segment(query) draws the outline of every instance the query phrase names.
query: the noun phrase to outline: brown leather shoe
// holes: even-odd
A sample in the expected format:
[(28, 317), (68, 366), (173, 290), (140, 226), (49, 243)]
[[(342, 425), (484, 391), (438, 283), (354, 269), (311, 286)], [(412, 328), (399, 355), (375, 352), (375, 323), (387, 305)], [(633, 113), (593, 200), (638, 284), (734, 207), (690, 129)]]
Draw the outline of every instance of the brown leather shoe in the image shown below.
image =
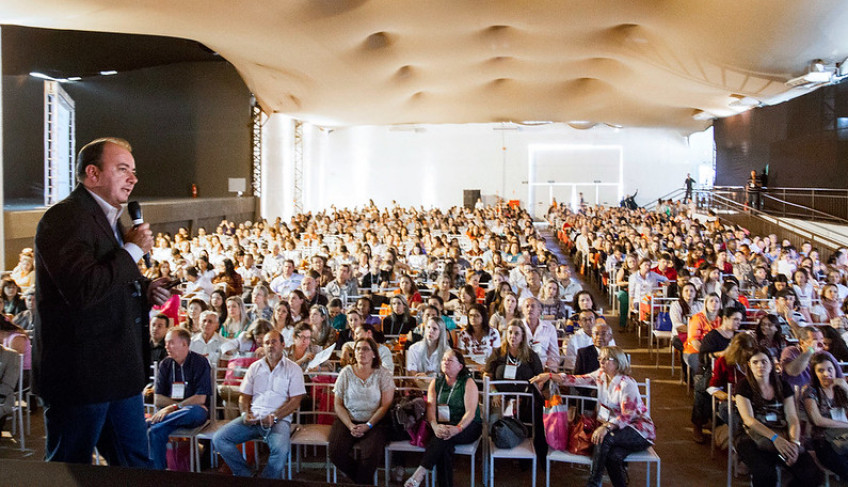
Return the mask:
[(706, 442), (706, 438), (703, 432), (702, 425), (693, 425), (693, 439), (695, 443), (699, 444), (703, 444)]

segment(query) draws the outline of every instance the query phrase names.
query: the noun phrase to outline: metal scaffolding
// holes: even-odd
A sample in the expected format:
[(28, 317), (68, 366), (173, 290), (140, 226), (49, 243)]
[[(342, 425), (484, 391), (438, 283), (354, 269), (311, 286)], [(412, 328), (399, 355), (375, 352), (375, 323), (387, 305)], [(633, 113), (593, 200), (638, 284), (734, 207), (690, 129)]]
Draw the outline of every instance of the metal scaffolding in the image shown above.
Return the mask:
[(262, 118), (263, 113), (261, 108), (254, 98), (252, 98), (251, 112), (252, 120), (252, 183), (253, 195), (258, 198), (261, 197), (262, 187), (262, 128), (263, 122)]
[(295, 119), (294, 124), (293, 143), (294, 155), (293, 160), (294, 164), (293, 179), (294, 195), (293, 200), (295, 213), (303, 213), (303, 122)]

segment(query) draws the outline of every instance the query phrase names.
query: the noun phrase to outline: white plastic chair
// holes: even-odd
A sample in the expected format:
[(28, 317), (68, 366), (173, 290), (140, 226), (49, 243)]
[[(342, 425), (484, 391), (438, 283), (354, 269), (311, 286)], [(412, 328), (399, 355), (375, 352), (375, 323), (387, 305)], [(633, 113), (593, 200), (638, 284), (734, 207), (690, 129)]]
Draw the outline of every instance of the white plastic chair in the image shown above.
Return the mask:
[[(531, 478), (533, 487), (536, 485), (537, 460), (533, 441), (535, 432), (535, 394), (527, 388), (532, 387), (527, 381), (503, 380), (489, 380), (487, 376), (484, 380), (484, 389), (486, 393), (485, 407), (486, 429), (484, 434), (487, 438), (486, 443), (488, 450), (488, 475), (489, 487), (494, 487), (494, 460), (500, 458), (532, 460)], [(526, 425), (529, 432), (528, 437), (515, 447), (510, 449), (504, 449), (496, 446), (491, 436), (492, 417), (491, 410), (491, 401), (496, 398), (500, 398), (501, 404), (504, 409), (510, 400), (514, 400), (514, 417)], [(527, 423), (521, 420), (522, 402), (526, 402), (529, 406), (531, 413), (531, 421)], [(498, 386), (517, 386), (530, 392), (505, 392), (497, 391)], [(491, 391), (494, 387), (496, 392)]]
[[(301, 408), (296, 413), (296, 425), (292, 424), (291, 448), (295, 451), (298, 471), (300, 471), (302, 446), (324, 447), (326, 451), (325, 458), (326, 482), (330, 483), (330, 473), (331, 467), (333, 472), (333, 483), (337, 483), (337, 471), (334, 465), (329, 460), (329, 439), (332, 423), (335, 419), (334, 403), (330, 400), (326, 408), (322, 409), (319, 403), (319, 391), (324, 392), (330, 398), (338, 373), (324, 373), (305, 374), (307, 395), (312, 398), (312, 411), (306, 411)], [(314, 377), (319, 376), (333, 376), (333, 382), (314, 382)], [(317, 424), (318, 418), (330, 418), (330, 424)], [(289, 479), (291, 479), (291, 461), (289, 467)]]

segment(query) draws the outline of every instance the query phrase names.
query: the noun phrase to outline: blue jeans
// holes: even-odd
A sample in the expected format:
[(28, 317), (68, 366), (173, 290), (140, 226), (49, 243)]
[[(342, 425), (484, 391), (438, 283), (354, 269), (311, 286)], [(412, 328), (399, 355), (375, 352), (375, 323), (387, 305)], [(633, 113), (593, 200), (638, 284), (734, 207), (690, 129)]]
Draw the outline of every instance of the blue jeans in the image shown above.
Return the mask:
[(208, 419), (208, 413), (206, 409), (199, 405), (190, 405), (177, 410), (169, 414), (161, 421), (157, 423), (148, 425), (148, 435), (150, 454), (151, 459), (153, 463), (153, 468), (160, 470), (167, 469), (166, 452), (167, 446), (171, 433), (180, 428), (194, 428), (203, 424)]
[(46, 433), (45, 461), (90, 464), (95, 446), (110, 465), (143, 468), (151, 468), (149, 457), (142, 396), (141, 394), (124, 399), (108, 402), (89, 404), (65, 405), (45, 404), (44, 412)]
[(290, 423), (286, 421), (280, 421), (269, 430), (258, 425), (245, 424), (240, 416), (233, 420), (216, 432), (213, 438), (213, 445), (236, 476), (245, 477), (252, 475), (252, 471), (245, 461), (236, 445), (262, 437), (269, 446), (270, 452), (267, 464), (260, 477), (274, 479), (283, 479), (285, 462), (290, 450)]

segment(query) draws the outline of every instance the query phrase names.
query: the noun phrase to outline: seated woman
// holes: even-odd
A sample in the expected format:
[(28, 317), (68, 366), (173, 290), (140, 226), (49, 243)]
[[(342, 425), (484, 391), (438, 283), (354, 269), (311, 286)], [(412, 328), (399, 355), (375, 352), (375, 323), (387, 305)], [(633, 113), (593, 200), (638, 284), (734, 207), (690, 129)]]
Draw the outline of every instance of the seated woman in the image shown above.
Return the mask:
[(404, 483), (404, 487), (419, 487), (427, 472), (437, 466), (438, 486), (443, 487), (453, 487), (453, 460), (454, 446), (471, 443), (480, 438), (482, 427), (479, 404), (479, 390), (469, 371), (466, 367), (463, 356), (453, 349), (448, 349), (441, 360), (441, 374), (430, 383), (427, 395), (427, 405), (426, 418), (432, 429), (433, 436), (428, 443), (419, 466), (410, 478)]
[(25, 291), (33, 287), (35, 282), (34, 261), (34, 255), (31, 248), (26, 248), (19, 254), (19, 262), (10, 274), (11, 279), (13, 279), (20, 288)]
[(623, 350), (618, 347), (603, 347), (599, 354), (600, 369), (590, 374), (578, 376), (546, 373), (534, 377), (531, 382), (541, 386), (550, 379), (562, 386), (598, 386), (598, 418), (600, 424), (591, 436), (594, 446), (590, 476), (587, 486), (600, 487), (605, 469), (614, 487), (627, 486), (627, 474), (623, 460), (631, 453), (647, 449), (655, 440), (655, 427), (642, 400), (636, 381), (630, 375), (630, 362)]
[(493, 350), (501, 346), (501, 334), (495, 329), (489, 327), (487, 314), (483, 305), (474, 303), (470, 308), (466, 314), (467, 322), (468, 323), (458, 336), (458, 349), (465, 354), (469, 355), (472, 360), (480, 364), (485, 363)]
[(619, 325), (619, 329), (623, 331), (626, 327), (628, 316), (627, 310), (629, 309), (629, 283), (630, 275), (638, 270), (636, 256), (631, 253), (626, 256), (624, 261), (616, 274), (615, 282), (619, 290), (617, 293), (617, 298), (619, 302), (620, 316)]
[(496, 309), (496, 312), (492, 314), (489, 323), (489, 327), (496, 330), (501, 334), (505, 333), (508, 325), (513, 319), (522, 319), (523, 317), (518, 306), (518, 299), (511, 289), (509, 283), (505, 282), (500, 285), (506, 286), (508, 289), (502, 297)]
[(370, 324), (376, 326), (381, 326), (381, 321), (379, 316), (373, 316), (373, 303), (371, 299), (364, 296), (357, 299), (355, 307), (359, 311), (363, 318), (365, 323)]
[[(721, 402), (716, 413), (726, 423), (728, 416), (727, 401), (728, 399), (727, 388), (728, 382), (735, 390), (737, 384), (746, 378), (748, 357), (757, 346), (756, 340), (750, 333), (738, 333), (733, 338), (723, 354), (715, 360), (711, 378), (706, 392)], [(734, 423), (733, 431), (739, 432), (738, 423)]]
[(197, 298), (192, 298), (187, 305), (187, 312), (186, 319), (184, 326), (190, 333), (194, 334), (202, 331), (202, 325), (200, 321), (200, 316), (202, 312), (209, 309), (207, 304), (204, 300)]
[(721, 313), (720, 298), (716, 293), (711, 293), (705, 298), (703, 310), (693, 315), (689, 321), (689, 325), (687, 335), (687, 340), (684, 345), (684, 358), (693, 376), (699, 371), (699, 357), (701, 342), (706, 334), (719, 326), (721, 322), (720, 311)]
[(308, 319), (309, 311), (306, 295), (299, 289), (295, 289), (290, 292), (288, 299), (292, 322), (296, 325), (307, 320)]
[[(505, 333), (505, 338), (502, 342), (500, 348), (495, 349), (487, 361), (484, 373), (493, 380), (505, 380), (528, 381), (543, 372), (544, 368), (540, 358), (537, 353), (530, 348), (529, 338), (522, 320), (514, 319), (509, 324)], [(531, 411), (529, 407), (520, 409), (528, 415), (521, 419), (529, 422), (532, 413), (537, 418), (541, 418), (544, 399), (537, 388), (524, 387), (500, 386), (499, 390), (507, 392), (524, 392), (529, 389), (535, 394), (534, 407), (535, 411)], [(540, 421), (535, 421), (534, 447), (539, 459), (543, 459), (547, 452), (547, 444), (544, 431), (544, 424)]]
[(672, 346), (682, 355), (688, 332), (688, 324), (691, 317), (701, 311), (703, 305), (696, 300), (697, 296), (697, 287), (693, 284), (688, 282), (679, 287), (678, 298), (669, 307), (669, 317), (672, 324), (672, 327), (676, 334), (672, 341)]
[(775, 314), (768, 314), (760, 318), (755, 329), (755, 336), (758, 346), (768, 349), (772, 356), (780, 357), (782, 351), (787, 345), (786, 340), (781, 330), (780, 322)]
[(210, 296), (209, 310), (214, 311), (218, 317), (219, 325), (223, 325), (227, 318), (226, 297), (226, 293), (221, 289), (214, 289)]
[(240, 296), (230, 296), (226, 301), (227, 318), (222, 325), (221, 330), (221, 335), (226, 338), (235, 338), (245, 330), (249, 324), (243, 300)]
[(721, 285), (721, 293), (722, 309), (732, 307), (740, 311), (744, 318), (747, 314), (748, 301), (746, 297), (739, 294), (739, 284), (732, 279), (728, 279)]
[(778, 376), (774, 368), (774, 358), (765, 348), (757, 347), (748, 360), (748, 372), (745, 381), (740, 382), (736, 391), (736, 406), (745, 427), (745, 434), (741, 434), (736, 441), (736, 449), (741, 459), (750, 470), (753, 487), (774, 487), (777, 483), (777, 466), (786, 467), (794, 476), (789, 486), (821, 485), (823, 477), (811, 456), (801, 446), (800, 425), (791, 386)]
[(0, 316), (0, 345), (13, 350), (23, 356), (24, 382), (24, 387), (29, 386), (32, 366), (32, 344), (30, 339), (25, 330), (13, 323), (4, 316)]
[(579, 315), (580, 312), (584, 310), (590, 310), (596, 313), (596, 322), (606, 323), (604, 317), (599, 311), (590, 292), (585, 290), (581, 290), (574, 294), (573, 301), (571, 307), (573, 316)]
[(265, 334), (273, 329), (271, 322), (263, 319), (258, 319), (249, 326), (246, 331), (240, 334), (235, 338), (229, 340), (221, 346), (221, 354), (229, 356), (221, 358), (238, 357), (249, 357), (262, 358), (264, 355), (264, 349), (262, 346), (262, 340)]
[(810, 312), (813, 322), (826, 324), (831, 323), (843, 315), (842, 308), (843, 301), (839, 299), (839, 291), (837, 286), (831, 283), (827, 283), (822, 287), (821, 294), (820, 303), (812, 308)]
[(547, 278), (543, 284), (539, 299), (542, 305), (542, 310), (541, 315), (544, 320), (560, 322), (568, 318), (571, 313), (571, 307), (559, 298), (559, 285), (555, 279)]
[(829, 434), (838, 434), (848, 431), (848, 419), (846, 419), (846, 410), (848, 410), (848, 386), (844, 380), (836, 381), (835, 369), (840, 366), (832, 362), (826, 354), (816, 353), (809, 362), (814, 373), (810, 384), (806, 385), (801, 393), (802, 403), (806, 411), (808, 419), (813, 426), (812, 437), (812, 445), (816, 453), (816, 457), (821, 464), (838, 475), (842, 479), (848, 479), (848, 455), (837, 453), (828, 438)]
[(281, 333), (282, 339), (284, 346), (289, 346), (292, 342), (295, 328), (288, 302), (281, 300), (274, 307), (274, 312), (271, 321), (273, 327)]
[(411, 316), (409, 306), (406, 299), (403, 295), (398, 294), (392, 296), (389, 302), (391, 313), (382, 320), (382, 333), (385, 335), (402, 335), (408, 333), (414, 329), (416, 324), (415, 318)]
[(448, 334), (443, 320), (435, 315), (427, 319), (426, 324), (425, 331), (423, 339), (412, 344), (406, 352), (406, 367), (408, 375), (419, 376), (433, 376), (438, 372), (440, 362), (445, 351), (449, 349), (448, 340)]
[(3, 279), (2, 280), (2, 302), (3, 306), (2, 310), (2, 314), (12, 317), (27, 309), (20, 293), (20, 288), (12, 278), (8, 277)]
[(321, 351), (321, 347), (312, 343), (313, 339), (313, 331), (311, 325), (302, 323), (295, 328), (293, 336), (292, 343), (286, 347), (284, 354), (288, 359), (296, 363), (305, 373), (311, 360)]
[(338, 333), (331, 325), (329, 321), (329, 313), (326, 307), (322, 305), (313, 305), (309, 311), (309, 323), (312, 328), (312, 343), (323, 349), (329, 346), (334, 345), (338, 337)]
[[(376, 342), (371, 339), (359, 339), (354, 344), (355, 363), (344, 367), (337, 378), (334, 389), (336, 418), (331, 428), (329, 439), (329, 456), (334, 465), (356, 484), (372, 484), (375, 470), (383, 459), (385, 446), (389, 439), (389, 422), (383, 420), (393, 401), (395, 386), (391, 373), (381, 366)], [(354, 445), (359, 445), (359, 455), (356, 460), (353, 456)]]
[(411, 314), (413, 313), (423, 301), (421, 294), (419, 292), (414, 280), (408, 274), (404, 274), (400, 277), (399, 284), (399, 288), (396, 293), (403, 296), (406, 300), (409, 306)]
[(803, 268), (799, 268), (792, 273), (793, 281), (791, 288), (795, 291), (799, 304), (803, 308), (811, 309), (813, 301), (817, 298), (815, 290), (809, 278), (807, 270)]
[(271, 320), (273, 315), (273, 309), (268, 302), (271, 292), (267, 285), (260, 283), (253, 288), (251, 295), (251, 301), (253, 305), (253, 309), (247, 313), (247, 319), (249, 323), (252, 323), (258, 319)]
[(228, 258), (223, 260), (222, 267), (216, 277), (212, 279), (212, 284), (221, 284), (225, 285), (225, 291), (228, 297), (237, 296), (241, 296), (243, 293), (243, 278), (236, 272), (234, 264), (232, 260)]

